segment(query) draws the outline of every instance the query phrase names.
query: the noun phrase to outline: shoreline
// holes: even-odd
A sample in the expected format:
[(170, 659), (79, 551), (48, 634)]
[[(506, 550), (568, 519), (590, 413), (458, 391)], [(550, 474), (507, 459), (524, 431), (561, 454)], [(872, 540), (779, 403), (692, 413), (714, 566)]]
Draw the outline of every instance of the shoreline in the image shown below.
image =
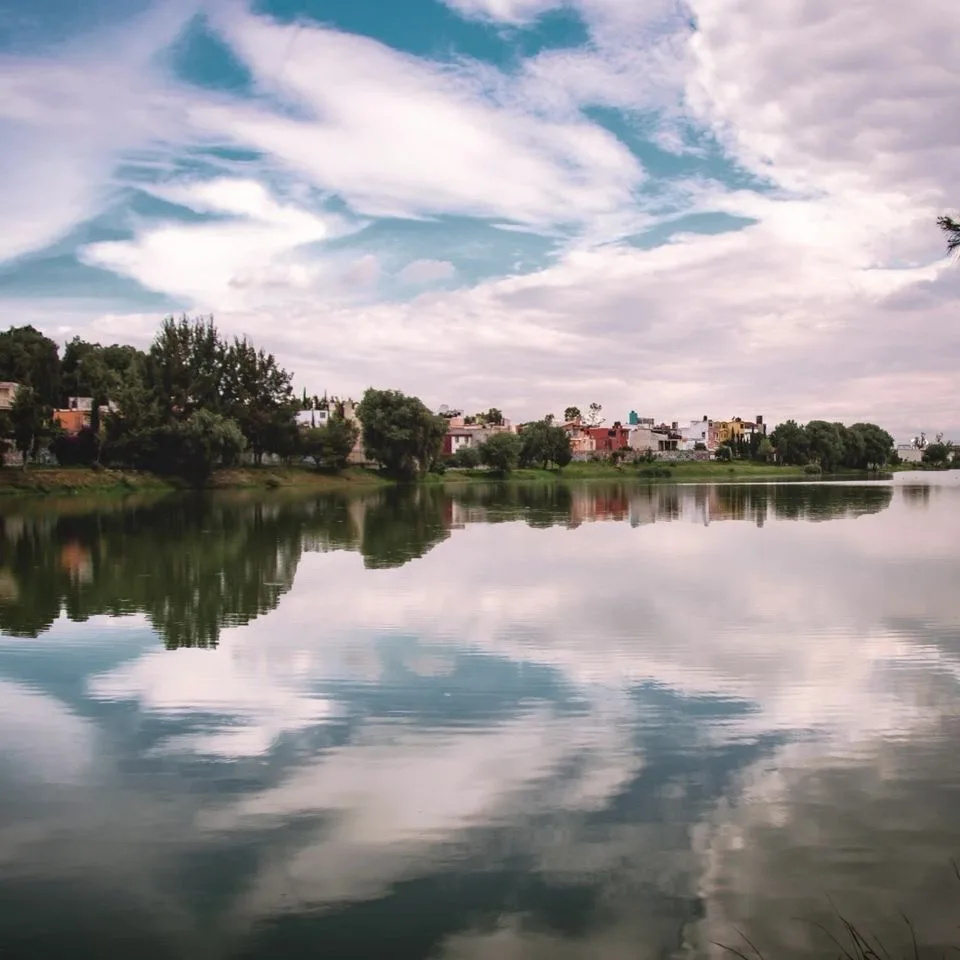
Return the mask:
[[(477, 483), (515, 484), (572, 482), (593, 480), (654, 484), (693, 482), (733, 483), (747, 481), (807, 480), (888, 479), (894, 470), (882, 473), (848, 472), (833, 474), (810, 474), (801, 467), (782, 467), (754, 463), (683, 462), (672, 465), (616, 466), (607, 463), (572, 463), (560, 471), (535, 468), (518, 469), (505, 478), (493, 476), (482, 470), (448, 470), (441, 474), (432, 473), (410, 485), (427, 486), (458, 486)], [(0, 468), (0, 498), (88, 495), (123, 495), (141, 492), (181, 492), (193, 489), (181, 479), (132, 470), (92, 469), (88, 467), (58, 467), (34, 466), (24, 471), (14, 467)], [(306, 466), (252, 466), (217, 470), (202, 490), (263, 490), (296, 489), (323, 492), (400, 486), (369, 468), (351, 467), (338, 474), (323, 473)]]

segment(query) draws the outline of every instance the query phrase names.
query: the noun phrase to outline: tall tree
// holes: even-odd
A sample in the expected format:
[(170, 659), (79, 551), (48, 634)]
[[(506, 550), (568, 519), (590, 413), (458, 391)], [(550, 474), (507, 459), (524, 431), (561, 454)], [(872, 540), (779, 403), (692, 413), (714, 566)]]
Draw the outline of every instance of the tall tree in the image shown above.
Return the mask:
[(52, 408), (42, 402), (38, 393), (29, 385), (22, 385), (18, 390), (9, 414), (15, 447), (22, 456), (23, 469), (26, 469), (29, 460), (36, 457), (41, 440), (52, 432), (51, 418)]
[(195, 482), (202, 483), (217, 466), (228, 466), (234, 464), (247, 443), (236, 422), (213, 412), (201, 409), (196, 411), (173, 428), (180, 471)]
[(280, 439), (287, 425), (293, 422), (296, 405), (291, 384), (292, 375), (278, 365), (274, 355), (257, 348), (245, 338), (236, 338), (227, 350), (224, 359), (224, 381), (222, 385), (222, 407), (225, 413), (237, 421), (258, 463), (265, 452), (279, 453)]
[[(129, 345), (113, 344), (106, 347), (75, 337), (65, 345), (61, 367), (61, 403), (65, 404), (69, 397), (93, 397), (95, 393), (105, 387), (110, 391), (115, 390), (117, 385), (124, 377), (132, 361), (146, 356), (135, 347)], [(101, 403), (114, 398), (104, 396)]]
[(60, 398), (60, 360), (57, 344), (32, 326), (13, 327), (0, 334), (0, 380), (16, 382), (30, 386), (35, 393), (37, 402), (52, 407), (58, 405)]
[(890, 462), (893, 455), (894, 439), (889, 433), (874, 423), (854, 423), (848, 430), (848, 433), (857, 435), (860, 439), (861, 458), (858, 462), (846, 464), (856, 469), (881, 468)]
[(224, 366), (227, 348), (220, 337), (212, 318), (191, 319), (184, 315), (177, 320), (170, 316), (164, 320), (149, 352), (159, 402), (169, 417), (185, 421), (195, 410), (202, 409), (216, 413), (221, 412), (224, 388)]
[(303, 452), (314, 460), (318, 468), (330, 470), (342, 470), (347, 464), (351, 453), (359, 437), (360, 430), (357, 424), (340, 415), (335, 415), (329, 418), (325, 425), (307, 430), (303, 438)]
[(802, 465), (808, 463), (810, 456), (809, 444), (804, 429), (794, 420), (790, 419), (778, 425), (770, 435), (770, 440), (775, 450), (777, 461), (782, 464), (791, 465)]
[(582, 415), (580, 409), (575, 406), (568, 406), (564, 412), (564, 418), (565, 422), (578, 421), (582, 419)]
[(538, 464), (545, 469), (552, 463), (561, 468), (569, 463), (572, 457), (569, 438), (562, 426), (553, 424), (552, 419), (545, 419), (525, 425), (520, 436), (522, 443), (520, 457), (520, 465), (527, 466)]
[(444, 418), (433, 414), (418, 397), (410, 397), (397, 390), (379, 390), (371, 388), (366, 391), (357, 409), (357, 415), (361, 422), (364, 451), (368, 458), (381, 464), (386, 472), (398, 478), (410, 479), (429, 470), (440, 454), (448, 426)]
[(804, 429), (810, 453), (811, 459), (817, 461), (825, 472), (833, 472), (843, 463), (845, 451), (843, 437), (838, 429), (837, 424), (819, 420), (809, 421)]
[(479, 451), (481, 462), (492, 470), (505, 476), (512, 472), (518, 465), (522, 448), (522, 441), (518, 435), (507, 432), (497, 432), (488, 437), (481, 445)]

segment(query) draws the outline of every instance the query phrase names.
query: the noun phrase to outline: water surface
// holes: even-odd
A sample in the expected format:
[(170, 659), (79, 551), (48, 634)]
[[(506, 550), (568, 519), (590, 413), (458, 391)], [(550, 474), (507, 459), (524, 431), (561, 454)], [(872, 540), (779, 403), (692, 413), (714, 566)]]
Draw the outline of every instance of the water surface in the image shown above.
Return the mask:
[(925, 948), (959, 943), (960, 888), (948, 861), (960, 853), (960, 482), (923, 475), (889, 484), (666, 486), (600, 484), (388, 491), (353, 498), (236, 494), (197, 498), (4, 503), (0, 523), (0, 947), (10, 957), (271, 958), (283, 957), (510, 958), (705, 957), (744, 932), (770, 957), (837, 954), (811, 921), (829, 922), (831, 902), (899, 947), (906, 941), (899, 910), (911, 915)]

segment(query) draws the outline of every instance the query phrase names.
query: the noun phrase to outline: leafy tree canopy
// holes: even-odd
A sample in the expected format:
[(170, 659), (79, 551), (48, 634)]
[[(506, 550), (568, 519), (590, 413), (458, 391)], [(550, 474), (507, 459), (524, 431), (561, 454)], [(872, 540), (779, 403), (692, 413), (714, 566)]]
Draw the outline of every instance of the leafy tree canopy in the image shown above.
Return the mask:
[(495, 433), (486, 439), (481, 446), (479, 451), (481, 462), (492, 470), (505, 475), (511, 473), (517, 466), (520, 460), (523, 443), (517, 434), (504, 431)]
[(0, 381), (11, 381), (30, 386), (35, 393), (38, 402), (50, 407), (58, 405), (60, 397), (60, 360), (57, 344), (32, 326), (12, 327), (8, 330), (0, 333)]
[(379, 463), (387, 473), (395, 477), (409, 479), (428, 471), (439, 457), (448, 425), (444, 418), (433, 414), (418, 397), (410, 397), (397, 390), (380, 390), (369, 388), (357, 408), (357, 415), (361, 422), (364, 451), (368, 458)]
[(360, 434), (360, 430), (357, 424), (338, 415), (333, 415), (324, 426), (308, 429), (303, 436), (303, 452), (314, 460), (318, 468), (330, 470), (341, 470), (347, 465), (349, 457)]
[(526, 424), (520, 436), (522, 442), (520, 460), (522, 466), (540, 465), (545, 469), (552, 463), (559, 467), (567, 465), (572, 458), (569, 438), (561, 426), (553, 424), (552, 418)]

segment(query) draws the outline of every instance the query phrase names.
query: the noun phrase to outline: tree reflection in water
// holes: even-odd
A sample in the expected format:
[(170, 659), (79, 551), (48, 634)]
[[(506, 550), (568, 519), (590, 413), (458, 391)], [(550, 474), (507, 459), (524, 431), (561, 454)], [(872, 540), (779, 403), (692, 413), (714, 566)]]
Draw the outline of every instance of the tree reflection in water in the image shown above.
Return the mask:
[(304, 551), (359, 550), (367, 568), (397, 567), (421, 557), (466, 523), (522, 521), (536, 528), (604, 520), (628, 521), (634, 526), (686, 518), (707, 523), (728, 520), (750, 521), (760, 525), (768, 518), (825, 520), (881, 511), (891, 502), (891, 487), (800, 484), (770, 485), (649, 485), (626, 483), (432, 486), (387, 489), (368, 494), (311, 496), (226, 494), (207, 497), (12, 503), (0, 518), (0, 629), (13, 636), (32, 637), (45, 632), (61, 614), (79, 622), (95, 615), (145, 614), (168, 648), (216, 646), (222, 628), (242, 624), (275, 607), (290, 587)]

